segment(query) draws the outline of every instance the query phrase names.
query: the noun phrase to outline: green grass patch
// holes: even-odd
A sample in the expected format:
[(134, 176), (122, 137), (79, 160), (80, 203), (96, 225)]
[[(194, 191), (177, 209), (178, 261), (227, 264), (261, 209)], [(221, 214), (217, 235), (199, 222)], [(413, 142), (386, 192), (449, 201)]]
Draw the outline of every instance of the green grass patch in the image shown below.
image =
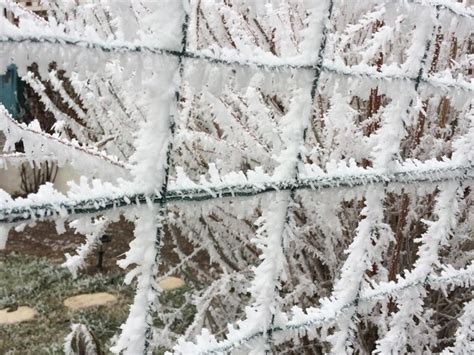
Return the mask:
[[(0, 260), (0, 309), (21, 306), (30, 306), (39, 313), (34, 320), (13, 325), (0, 325), (0, 354), (61, 354), (65, 336), (70, 332), (70, 323), (85, 323), (100, 341), (104, 350), (108, 348), (110, 339), (119, 329), (120, 324), (124, 322), (128, 314), (129, 305), (133, 299), (134, 291), (132, 287), (123, 285), (123, 273), (87, 275), (79, 275), (77, 279), (73, 279), (68, 271), (57, 265), (53, 265), (46, 260), (23, 256), (9, 256)], [(108, 292), (118, 297), (118, 303), (111, 306), (101, 306), (78, 311), (70, 311), (63, 304), (64, 299), (79, 294), (97, 292)]]
[[(119, 272), (93, 275), (81, 274), (74, 280), (69, 271), (44, 259), (18, 255), (10, 255), (0, 259), (0, 309), (28, 306), (34, 308), (38, 314), (34, 320), (12, 325), (0, 325), (0, 354), (37, 354), (62, 354), (64, 338), (70, 331), (70, 324), (75, 323), (86, 324), (100, 342), (102, 351), (108, 353), (111, 338), (118, 333), (120, 325), (126, 320), (135, 291), (134, 285), (128, 286), (123, 283), (125, 272)], [(195, 312), (194, 306), (188, 305), (184, 306), (188, 287), (166, 292), (159, 297), (168, 312), (180, 309), (181, 314), (170, 328), (179, 334), (192, 322)], [(95, 307), (77, 311), (70, 310), (62, 304), (66, 298), (80, 294), (106, 292), (116, 295), (118, 302), (112, 305)], [(155, 319), (155, 327), (164, 326), (159, 319)], [(158, 348), (154, 354), (163, 354), (166, 349)]]

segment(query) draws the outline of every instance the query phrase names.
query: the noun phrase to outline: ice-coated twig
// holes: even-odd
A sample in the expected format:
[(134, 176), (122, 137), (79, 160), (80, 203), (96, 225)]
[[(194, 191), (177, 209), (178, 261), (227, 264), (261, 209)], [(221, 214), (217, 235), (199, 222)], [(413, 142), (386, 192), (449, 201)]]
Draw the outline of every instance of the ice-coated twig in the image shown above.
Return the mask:
[(474, 299), (465, 303), (462, 314), (459, 318), (459, 326), (456, 332), (456, 336), (455, 340), (454, 345), (443, 350), (441, 354), (445, 355), (449, 355), (462, 354), (466, 352), (468, 354), (474, 352), (474, 330), (473, 326), (474, 322)]
[[(5, 145), (5, 149), (10, 149), (17, 142), (21, 140), (24, 142), (26, 157), (30, 160), (42, 159), (46, 155), (54, 156), (61, 166), (69, 161), (81, 171), (81, 166), (84, 166), (82, 170), (90, 173), (94, 171), (100, 176), (128, 177), (128, 165), (111, 156), (92, 147), (81, 146), (77, 141), (70, 141), (45, 133), (39, 128), (39, 124), (35, 125), (34, 122), (28, 126), (23, 123), (17, 123), (3, 105), (0, 105), (0, 129), (5, 135), (7, 139)], [(104, 163), (108, 165), (110, 171), (104, 168)]]
[(67, 268), (72, 274), (75, 279), (79, 270), (85, 267), (85, 260), (101, 242), (100, 239), (104, 233), (109, 223), (108, 218), (99, 218), (94, 221), (84, 223), (79, 220), (74, 221), (73, 224), (77, 231), (87, 236), (85, 243), (78, 247), (75, 255), (65, 254), (66, 260), (62, 265), (62, 266)]

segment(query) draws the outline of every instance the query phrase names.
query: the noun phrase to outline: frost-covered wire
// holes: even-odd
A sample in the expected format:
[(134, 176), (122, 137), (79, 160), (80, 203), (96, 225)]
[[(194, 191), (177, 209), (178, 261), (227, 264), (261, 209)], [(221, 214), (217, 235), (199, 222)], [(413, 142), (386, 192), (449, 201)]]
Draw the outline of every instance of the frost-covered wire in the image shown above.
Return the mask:
[[(397, 282), (384, 282), (369, 288), (362, 290), (359, 297), (353, 300), (348, 303), (335, 306), (332, 299), (322, 299), (321, 306), (317, 308), (311, 308), (304, 311), (297, 307), (292, 310), (293, 315), (292, 319), (287, 320), (285, 324), (280, 325), (272, 330), (276, 337), (281, 334), (284, 340), (286, 334), (294, 332), (297, 333), (309, 331), (313, 327), (319, 327), (325, 324), (332, 322), (343, 313), (357, 304), (372, 304), (377, 301), (386, 299), (391, 296), (395, 297), (404, 290), (408, 290), (414, 287), (431, 285), (435, 288), (444, 287), (450, 287), (461, 286), (468, 287), (474, 285), (474, 264), (471, 264), (465, 268), (458, 270), (447, 267), (438, 275), (429, 275), (426, 279), (413, 282), (408, 282), (402, 278)], [(216, 354), (229, 352), (238, 347), (256, 340), (265, 336), (265, 332), (249, 332), (244, 336), (218, 341), (213, 336), (206, 332), (198, 336), (196, 344), (182, 341), (174, 347), (174, 351), (179, 354)]]
[[(163, 222), (166, 215), (168, 185), (171, 166), (171, 156), (175, 131), (175, 119), (179, 110), (181, 81), (184, 73), (182, 53), (186, 50), (188, 25), (187, 0), (182, 0), (183, 20), (180, 46), (182, 54), (177, 57), (177, 62), (168, 78), (167, 85), (156, 92), (151, 90), (151, 101), (160, 96), (163, 102), (159, 100), (153, 105), (151, 114), (147, 121), (143, 123), (137, 142), (137, 148), (132, 158), (135, 163), (132, 172), (134, 179), (133, 183), (140, 185), (148, 192), (155, 191), (159, 197), (158, 204), (149, 209), (143, 206), (141, 214), (144, 221), (140, 221), (145, 227), (140, 224), (136, 224), (137, 238), (130, 243), (131, 247), (125, 259), (120, 261), (120, 266), (125, 268), (131, 264), (137, 264), (136, 268), (127, 274), (127, 282), (136, 276), (138, 280), (137, 292), (129, 316), (124, 324), (116, 345), (112, 348), (113, 352), (133, 355), (138, 353), (149, 354), (153, 348), (153, 317), (157, 309), (157, 299), (160, 289), (158, 285), (158, 269), (161, 258), (161, 250), (164, 235)], [(174, 88), (174, 92), (167, 90), (167, 86)], [(142, 260), (143, 254), (149, 255)]]
[[(243, 197), (249, 197), (271, 192), (294, 189), (299, 190), (316, 190), (346, 188), (353, 188), (359, 186), (381, 185), (432, 184), (450, 180), (461, 181), (471, 181), (474, 177), (474, 164), (459, 165), (448, 161), (430, 161), (425, 164), (418, 162), (409, 162), (389, 172), (361, 168), (355, 169), (346, 167), (337, 172), (324, 173), (319, 170), (315, 173), (311, 173), (312, 166), (305, 166), (309, 171), (302, 176), (298, 181), (273, 181), (271, 176), (264, 176), (264, 179), (248, 180), (244, 176), (239, 178), (237, 183), (232, 183), (236, 177), (232, 174), (218, 187), (208, 185), (200, 186), (194, 183), (185, 187), (171, 184), (166, 195), (166, 201), (180, 203), (205, 201), (224, 198)], [(123, 189), (115, 187), (111, 184), (99, 185), (94, 189), (80, 189), (75, 193), (71, 193), (69, 197), (64, 195), (51, 204), (48, 193), (31, 194), (28, 198), (8, 199), (0, 201), (0, 223), (9, 223), (24, 222), (37, 219), (49, 219), (61, 216), (88, 214), (94, 215), (112, 209), (145, 204), (160, 204), (162, 199), (161, 195), (138, 193), (127, 194)], [(87, 194), (96, 197), (83, 198)]]
[[(30, 35), (9, 35), (0, 33), (0, 43), (7, 43), (42, 45), (65, 45), (108, 53), (117, 53), (154, 54), (175, 57), (180, 57), (193, 60), (203, 60), (209, 63), (230, 66), (254, 67), (258, 69), (271, 71), (296, 70), (302, 70), (315, 71), (320, 64), (309, 63), (300, 58), (291, 59), (277, 58), (267, 61), (245, 57), (239, 58), (239, 54), (235, 53), (232, 57), (226, 58), (198, 52), (186, 51), (182, 53), (178, 51), (159, 48), (146, 45), (123, 42), (114, 43), (70, 36), (71, 35), (52, 36)], [(417, 81), (416, 77), (410, 76), (396, 68), (389, 68), (380, 72), (365, 66), (349, 66), (325, 60), (322, 65), (321, 70), (328, 73), (355, 78), (364, 77), (378, 81)], [(474, 84), (466, 79), (440, 78), (425, 75), (421, 79), (422, 83), (438, 89), (449, 90), (474, 91)]]
[[(387, 333), (389, 300), (403, 304), (403, 285), (418, 282), (414, 292), (426, 289), (425, 279), (398, 279), (398, 283), (384, 283), (387, 278), (387, 255), (395, 245), (391, 237), (392, 212), (399, 193), (411, 192), (407, 231), (421, 214), (431, 215), (429, 198), (447, 186), (468, 186), (474, 178), (472, 134), (463, 135), (469, 129), (469, 95), (474, 87), (465, 74), (469, 59), (466, 49), (470, 19), (464, 15), (470, 11), (459, 4), (442, 1), (363, 2), (336, 2), (326, 56), (317, 55), (321, 34), (314, 30), (315, 19), (325, 16), (316, 6), (297, 1), (260, 3), (246, 0), (216, 7), (214, 1), (195, 1), (185, 12), (191, 14), (189, 48), (178, 33), (184, 11), (174, 1), (152, 2), (131, 1), (125, 5), (105, 0), (98, 6), (76, 6), (72, 0), (57, 0), (47, 4), (51, 20), (46, 23), (23, 14), (19, 26), (2, 26), (3, 50), (13, 54), (0, 57), (0, 68), (18, 60), (19, 72), (26, 70), (28, 58), (43, 55), (38, 69), (43, 79), (49, 75), (45, 65), (59, 56), (75, 91), (84, 103), (76, 107), (53, 72), (50, 83), (92, 132), (98, 129), (97, 138), (100, 144), (113, 134), (118, 139), (106, 148), (119, 149), (125, 159), (131, 157), (131, 179), (113, 184), (95, 180), (71, 184), (71, 191), (61, 195), (48, 184), (25, 199), (14, 199), (0, 191), (0, 220), (2, 230), (43, 220), (65, 220), (122, 214), (136, 222), (134, 240), (121, 266), (136, 265), (126, 281), (136, 277), (139, 285), (132, 309), (114, 350), (135, 353), (151, 350), (153, 338), (151, 322), (158, 305), (157, 274), (164, 223), (168, 222), (182, 270), (193, 270), (192, 283), (212, 285), (188, 293), (203, 296), (192, 300), (200, 316), (183, 335), (188, 339), (207, 325), (215, 335), (225, 333), (225, 324), (235, 322), (223, 343), (204, 331), (195, 344), (184, 345), (189, 351), (229, 351), (248, 341), (254, 351), (281, 347), (283, 342), (295, 342), (303, 335), (327, 345), (325, 332), (336, 325), (333, 350), (344, 352), (359, 344), (351, 329), (380, 325), (379, 339), (396, 332)], [(434, 46), (423, 46), (434, 16), (420, 24), (415, 12), (427, 6), (448, 10), (436, 21)], [(204, 271), (179, 242), (181, 238), (209, 256), (212, 267)], [(468, 285), (473, 275), (457, 280), (453, 271), (451, 281), (442, 278), (430, 285), (432, 289)], [(425, 145), (411, 155), (409, 149), (417, 116)], [(373, 289), (378, 292), (387, 287), (374, 314), (369, 316), (371, 302), (358, 302)], [(231, 295), (231, 282), (223, 282), (218, 291), (212, 286), (228, 279), (228, 269), (238, 276), (239, 289)], [(315, 110), (308, 121), (308, 95), (314, 72), (317, 76), (310, 97)], [(457, 241), (459, 245), (472, 216), (461, 220)], [(452, 48), (437, 48), (442, 37), (451, 40)], [(172, 336), (168, 322), (164, 331), (168, 347)], [(452, 250), (443, 263), (450, 263), (460, 251)], [(29, 158), (42, 159), (39, 144)], [(251, 293), (247, 310), (243, 307), (247, 290)], [(163, 14), (169, 17), (158, 27), (156, 19)], [(321, 299), (333, 286), (335, 291), (330, 299)], [(324, 314), (310, 307), (320, 301)], [(295, 304), (295, 316), (289, 320), (289, 307)], [(255, 235), (255, 219), (258, 227), (254, 246), (248, 236)], [(458, 269), (465, 265), (465, 257), (455, 262)], [(252, 281), (250, 265), (258, 264)], [(362, 203), (365, 198), (362, 221), (358, 213)], [(419, 62), (432, 68), (418, 71)], [(302, 143), (306, 128), (310, 128), (304, 147)], [(163, 320), (178, 319), (158, 313)], [(404, 160), (413, 156), (425, 161)], [(461, 200), (462, 213), (469, 213)], [(334, 208), (325, 208), (326, 198)]]

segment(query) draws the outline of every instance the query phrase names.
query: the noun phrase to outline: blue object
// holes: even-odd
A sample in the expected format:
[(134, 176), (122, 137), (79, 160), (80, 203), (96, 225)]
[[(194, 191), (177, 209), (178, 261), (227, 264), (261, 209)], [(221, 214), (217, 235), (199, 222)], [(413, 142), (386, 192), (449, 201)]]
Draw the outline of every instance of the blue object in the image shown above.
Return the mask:
[(0, 103), (2, 103), (14, 118), (18, 119), (19, 109), (18, 88), (18, 84), (19, 78), (18, 78), (16, 66), (12, 64), (7, 68), (7, 72), (3, 75), (0, 75)]
[(20, 122), (25, 122), (27, 123), (31, 121), (29, 106), (29, 99), (27, 96), (27, 92), (26, 83), (18, 76), (17, 67), (13, 64), (12, 64), (6, 68), (8, 69), (4, 75), (0, 75), (0, 103), (4, 105), (14, 119)]

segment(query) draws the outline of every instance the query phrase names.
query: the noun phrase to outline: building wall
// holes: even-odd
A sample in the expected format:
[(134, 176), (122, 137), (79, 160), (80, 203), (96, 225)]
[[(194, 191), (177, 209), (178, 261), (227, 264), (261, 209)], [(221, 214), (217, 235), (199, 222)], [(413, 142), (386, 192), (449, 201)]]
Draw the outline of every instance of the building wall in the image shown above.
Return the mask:
[(16, 2), (29, 9), (30, 10), (36, 12), (45, 10), (44, 9), (42, 5), (41, 7), (40, 1), (32, 1), (16, 0)]
[(21, 190), (21, 185), (20, 172), (17, 166), (13, 166), (9, 164), (5, 164), (5, 162), (0, 158), (0, 188), (10, 194), (19, 194)]
[[(0, 188), (10, 194), (16, 196), (22, 194), (21, 183), (20, 165), (22, 161), (17, 158), (13, 159), (9, 158), (3, 158), (0, 154)], [(80, 178), (80, 175), (69, 163), (64, 166), (59, 168), (53, 185), (60, 193), (66, 193), (69, 189), (67, 182), (72, 180), (78, 182)]]

